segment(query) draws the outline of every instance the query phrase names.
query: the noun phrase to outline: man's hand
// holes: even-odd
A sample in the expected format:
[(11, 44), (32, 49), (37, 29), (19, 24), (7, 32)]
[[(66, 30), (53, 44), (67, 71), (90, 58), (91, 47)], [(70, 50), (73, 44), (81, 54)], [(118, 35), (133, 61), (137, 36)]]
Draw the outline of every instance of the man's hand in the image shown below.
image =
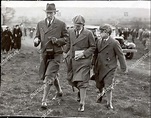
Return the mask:
[(63, 57), (64, 59), (67, 58), (68, 55), (66, 55), (68, 54), (63, 52)]
[(37, 38), (35, 38), (34, 41), (34, 45), (36, 48), (39, 44), (40, 40)]
[(58, 40), (58, 39), (54, 37), (52, 37), (51, 40), (53, 44), (56, 44)]
[(76, 54), (74, 59), (77, 60), (84, 57), (84, 53), (83, 52), (81, 53)]

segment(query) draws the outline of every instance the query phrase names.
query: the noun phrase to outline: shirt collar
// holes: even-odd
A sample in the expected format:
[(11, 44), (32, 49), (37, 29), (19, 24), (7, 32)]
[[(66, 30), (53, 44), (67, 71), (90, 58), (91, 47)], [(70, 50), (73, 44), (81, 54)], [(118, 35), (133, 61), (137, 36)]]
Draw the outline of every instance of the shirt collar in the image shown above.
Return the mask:
[[(54, 21), (54, 17), (50, 22), (50, 24)], [(47, 23), (49, 23), (49, 20), (47, 18)]]
[(83, 29), (82, 27), (79, 31), (79, 33), (80, 35)]
[(104, 40), (104, 41), (108, 41), (109, 37), (105, 39)]

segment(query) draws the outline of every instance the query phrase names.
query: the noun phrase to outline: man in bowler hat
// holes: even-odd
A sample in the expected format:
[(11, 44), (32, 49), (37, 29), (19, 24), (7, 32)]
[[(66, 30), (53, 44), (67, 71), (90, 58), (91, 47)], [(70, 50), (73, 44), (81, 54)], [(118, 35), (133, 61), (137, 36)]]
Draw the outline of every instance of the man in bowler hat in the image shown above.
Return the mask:
[(54, 85), (56, 88), (57, 92), (57, 96), (60, 97), (62, 96), (62, 90), (59, 83), (58, 76), (59, 65), (61, 60), (63, 51), (62, 50), (62, 46), (65, 45), (67, 40), (68, 36), (66, 25), (63, 21), (61, 21), (55, 17), (55, 15), (57, 11), (55, 7), (55, 4), (49, 4), (49, 2), (46, 6), (46, 11), (45, 9), (46, 14), (46, 18), (38, 23), (37, 25), (37, 29), (35, 38), (34, 39), (34, 44), (36, 48), (40, 43), (41, 45), (41, 60), (40, 64), (39, 73), (41, 79), (44, 80), (44, 92), (42, 100), (42, 105), (41, 107), (45, 109), (47, 108), (47, 97), (51, 86)]
[(117, 61), (119, 61), (121, 69), (124, 73), (127, 73), (127, 67), (125, 57), (122, 51), (122, 49), (118, 41), (114, 39), (110, 36), (112, 32), (110, 25), (103, 25), (105, 26), (100, 26), (100, 30), (101, 38), (97, 39), (97, 45), (96, 50), (94, 54), (93, 62), (94, 66), (94, 70), (95, 76), (94, 74), (94, 79), (96, 82), (96, 87), (99, 89), (100, 93), (98, 96), (98, 98), (97, 102), (100, 103), (105, 93), (107, 97), (107, 107), (113, 109), (112, 100), (112, 94), (114, 79), (116, 71), (117, 65)]
[(85, 20), (83, 16), (79, 15), (77, 17), (76, 15), (73, 19), (74, 29), (73, 27), (70, 31), (69, 29), (69, 40), (65, 48), (66, 58), (68, 73), (68, 78), (69, 84), (70, 84), (78, 89), (78, 97), (77, 101), (80, 102), (80, 106), (78, 109), (78, 111), (83, 112), (84, 110), (85, 101), (86, 95), (86, 90), (89, 85), (90, 75), (91, 61), (92, 55), (94, 52), (96, 47), (95, 42), (94, 36), (93, 36), (92, 32), (84, 28), (85, 22)]

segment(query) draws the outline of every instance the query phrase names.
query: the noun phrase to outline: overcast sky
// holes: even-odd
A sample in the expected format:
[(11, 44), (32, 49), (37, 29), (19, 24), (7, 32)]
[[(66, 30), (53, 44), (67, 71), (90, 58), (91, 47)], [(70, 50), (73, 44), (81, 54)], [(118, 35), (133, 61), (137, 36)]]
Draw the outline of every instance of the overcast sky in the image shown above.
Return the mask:
[(150, 1), (1, 1), (1, 5), (7, 7), (43, 7), (45, 8), (47, 3), (55, 3), (57, 9), (58, 6), (59, 7), (113, 7), (130, 8), (145, 8), (150, 9)]

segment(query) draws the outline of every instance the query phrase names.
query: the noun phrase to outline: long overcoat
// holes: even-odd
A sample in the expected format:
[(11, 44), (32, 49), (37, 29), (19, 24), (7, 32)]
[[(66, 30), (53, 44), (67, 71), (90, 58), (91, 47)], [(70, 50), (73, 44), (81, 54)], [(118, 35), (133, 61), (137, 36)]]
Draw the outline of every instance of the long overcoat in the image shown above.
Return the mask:
[[(40, 45), (41, 53), (41, 57), (42, 57), (41, 59), (39, 71), (40, 78), (44, 80), (45, 73), (47, 68), (47, 64), (46, 51), (45, 53), (46, 48), (53, 48), (51, 49), (53, 49), (55, 54), (61, 54), (63, 53), (62, 46), (65, 44), (68, 37), (67, 29), (66, 28), (66, 24), (58, 19), (55, 18), (52, 23), (48, 28), (47, 19), (40, 21), (37, 25), (36, 33), (36, 37), (40, 39), (41, 47)], [(54, 37), (58, 39), (57, 44), (52, 44), (52, 42), (49, 42), (49, 45), (47, 45), (48, 42), (51, 38), (52, 37)], [(46, 46), (46, 45), (49, 46), (47, 47)], [(58, 60), (60, 60), (59, 58)]]
[(21, 47), (21, 42), (22, 32), (20, 28), (16, 29), (15, 27), (13, 30), (14, 44), (14, 48), (16, 49), (20, 49)]
[[(65, 52), (70, 51), (68, 52), (69, 56), (67, 58), (67, 64), (68, 78), (67, 78), (69, 82), (72, 86), (76, 86), (74, 84), (74, 82), (79, 82), (88, 83), (88, 82), (90, 78), (90, 69), (92, 58), (92, 56), (96, 48), (94, 36), (93, 36), (92, 32), (84, 28), (80, 34), (78, 38), (76, 38), (75, 30), (73, 29), (69, 30), (69, 40), (66, 46), (66, 48)], [(77, 60), (74, 59), (75, 55), (75, 51), (85, 51), (83, 52), (85, 56), (85, 57), (81, 59)]]
[(112, 80), (114, 77), (116, 71), (115, 71), (118, 65), (117, 64), (117, 60), (119, 60), (120, 66), (120, 67), (124, 72), (126, 69), (126, 62), (125, 57), (122, 51), (122, 49), (119, 42), (116, 40), (110, 37), (109, 38), (104, 45), (102, 40), (103, 39), (97, 40), (97, 46), (94, 56), (94, 61), (93, 59), (94, 67), (94, 72), (96, 76), (95, 77), (97, 87), (99, 88), (99, 86), (100, 82), (104, 79), (108, 78), (112, 77), (110, 78), (112, 79), (108, 80), (110, 85), (111, 83), (112, 85)]
[(2, 50), (6, 50), (8, 52), (9, 51), (11, 47), (11, 43), (13, 39), (13, 34), (10, 32), (12, 31), (6, 30), (2, 32), (2, 45), (1, 43), (2, 47)]

